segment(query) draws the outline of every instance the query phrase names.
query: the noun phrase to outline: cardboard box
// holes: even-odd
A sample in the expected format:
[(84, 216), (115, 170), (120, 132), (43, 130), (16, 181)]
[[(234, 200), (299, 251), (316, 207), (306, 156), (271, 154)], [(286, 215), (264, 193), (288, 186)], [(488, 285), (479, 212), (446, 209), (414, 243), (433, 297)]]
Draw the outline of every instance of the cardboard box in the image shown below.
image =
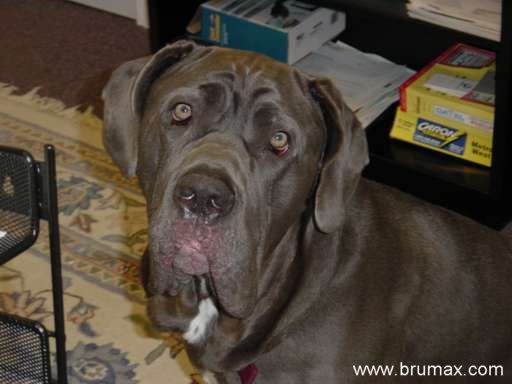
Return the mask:
[(438, 119), (432, 118), (428, 118), (411, 113), (404, 112), (399, 106), (390, 135), (391, 138), (397, 139), (463, 159), (486, 166), (491, 166), (492, 156), (492, 131), (477, 129), (479, 128), (467, 127), (463, 128), (446, 125)]
[(206, 40), (222, 46), (262, 53), (285, 63), (292, 64), (312, 51), (318, 49), (327, 41), (333, 38), (345, 29), (345, 14), (298, 1), (285, 1), (277, 17), (272, 15), (272, 9), (275, 4), (275, 0), (217, 0), (202, 4), (202, 28), (201, 37)]
[(428, 119), (434, 119), (442, 124), (454, 127), (458, 129), (474, 128), (492, 132), (494, 123), (495, 58), (495, 53), (462, 44), (457, 44), (446, 51), (439, 57), (403, 84), (400, 89), (400, 106), (402, 111), (416, 114)]

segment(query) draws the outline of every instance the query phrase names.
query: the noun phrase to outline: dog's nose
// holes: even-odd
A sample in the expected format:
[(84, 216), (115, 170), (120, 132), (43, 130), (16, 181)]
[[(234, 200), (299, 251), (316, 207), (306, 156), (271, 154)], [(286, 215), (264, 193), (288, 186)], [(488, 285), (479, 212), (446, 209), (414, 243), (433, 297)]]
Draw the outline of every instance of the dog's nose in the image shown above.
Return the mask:
[(234, 203), (234, 193), (224, 181), (217, 177), (195, 173), (182, 176), (175, 187), (174, 195), (174, 199), (179, 206), (183, 208), (183, 212), (184, 218), (190, 218), (201, 217), (208, 220), (212, 220), (229, 213), (233, 207)]

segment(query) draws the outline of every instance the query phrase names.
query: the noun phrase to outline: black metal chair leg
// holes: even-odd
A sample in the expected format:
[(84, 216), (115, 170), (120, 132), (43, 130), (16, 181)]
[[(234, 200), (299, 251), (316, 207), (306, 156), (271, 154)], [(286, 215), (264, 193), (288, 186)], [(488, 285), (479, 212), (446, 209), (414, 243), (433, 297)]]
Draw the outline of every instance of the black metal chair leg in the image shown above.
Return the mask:
[(60, 238), (58, 215), (57, 196), (56, 169), (55, 164), (55, 151), (53, 145), (45, 145), (45, 165), (47, 174), (44, 179), (46, 183), (45, 188), (47, 192), (49, 236), (51, 261), (52, 286), (54, 309), (54, 317), (56, 344), (56, 359), (59, 384), (67, 384), (67, 369), (65, 339), (65, 321), (64, 314), (63, 295), (61, 261)]

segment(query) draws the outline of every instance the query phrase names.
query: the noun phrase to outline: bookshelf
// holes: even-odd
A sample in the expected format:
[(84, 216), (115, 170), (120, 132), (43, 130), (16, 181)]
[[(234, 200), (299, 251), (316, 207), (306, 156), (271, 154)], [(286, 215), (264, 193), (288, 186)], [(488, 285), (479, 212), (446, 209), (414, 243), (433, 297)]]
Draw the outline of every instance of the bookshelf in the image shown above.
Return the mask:
[[(389, 139), (388, 135), (393, 121), (396, 105), (391, 107), (371, 125), (367, 129), (371, 160), (363, 175), (368, 178), (390, 185), (434, 203), (463, 214), (491, 227), (500, 228), (512, 218), (512, 131), (512, 2), (503, 0), (502, 37), (500, 43), (409, 18), (405, 6), (405, 0), (310, 0), (311, 3), (345, 12), (347, 16), (347, 29), (339, 35), (339, 39), (363, 51), (377, 53), (399, 64), (405, 64), (414, 69), (420, 69), (457, 41), (497, 52), (496, 93), (496, 108), (493, 147), (493, 164), (490, 169), (408, 144)], [(172, 39), (184, 34), (186, 24), (190, 20), (201, 1), (184, 2), (180, 7), (172, 6), (164, 0), (149, 0), (151, 49), (156, 50)]]

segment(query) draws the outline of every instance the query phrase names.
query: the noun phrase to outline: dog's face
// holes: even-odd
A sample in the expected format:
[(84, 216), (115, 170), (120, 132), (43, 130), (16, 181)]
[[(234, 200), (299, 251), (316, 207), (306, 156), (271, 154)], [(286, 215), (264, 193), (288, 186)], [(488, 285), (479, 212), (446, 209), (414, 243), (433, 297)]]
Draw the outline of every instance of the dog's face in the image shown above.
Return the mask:
[[(146, 284), (152, 318), (163, 327), (171, 326), (173, 316), (196, 306), (201, 295), (213, 295), (225, 314), (237, 318), (249, 317), (261, 294), (258, 283), (271, 264), (273, 252), (287, 237), (287, 231), (300, 221), (308, 199), (320, 178), (315, 199), (315, 218), (319, 230), (330, 233), (339, 227), (343, 214), (343, 200), (348, 197), (367, 158), (366, 144), (354, 119), (329, 82), (309, 79), (294, 69), (260, 55), (212, 47), (200, 47), (188, 42), (179, 42), (162, 50), (148, 61), (141, 60), (126, 64), (115, 73), (105, 91), (105, 146), (125, 174), (136, 174), (146, 197), (150, 230), (147, 260), (148, 274)], [(177, 305), (175, 298), (180, 293), (186, 298), (182, 309), (170, 308)]]

